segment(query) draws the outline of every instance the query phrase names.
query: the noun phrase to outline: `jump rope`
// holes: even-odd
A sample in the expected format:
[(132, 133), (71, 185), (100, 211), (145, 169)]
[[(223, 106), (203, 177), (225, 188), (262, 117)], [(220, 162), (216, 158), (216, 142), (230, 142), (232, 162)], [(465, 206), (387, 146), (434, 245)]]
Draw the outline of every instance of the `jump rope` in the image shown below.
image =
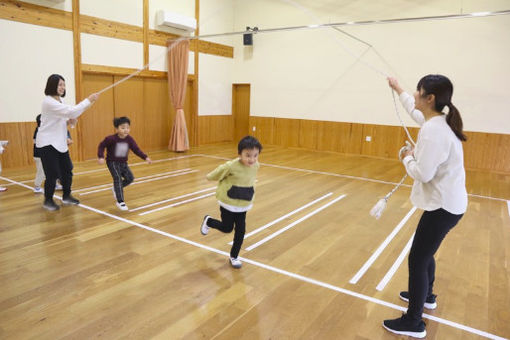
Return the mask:
[[(372, 45), (334, 26), (329, 26), (331, 34), (331, 38), (335, 40), (342, 49), (354, 58), (355, 62), (351, 66), (359, 62), (387, 79), (390, 76), (370, 63), (361, 59), (368, 50), (372, 50), (389, 69), (396, 74), (389, 64)], [(214, 37), (243, 34), (247, 32), (233, 32), (229, 33), (217, 34), (187, 37), (181, 37), (175, 40), (166, 48), (164, 52), (159, 55), (141, 68), (135, 71), (127, 76), (97, 92), (97, 94), (101, 94), (139, 74), (153, 64), (158, 61), (182, 41), (189, 40), (194, 40), (202, 38)], [(376, 203), (370, 211), (370, 215), (377, 219), (379, 219), (385, 209), (389, 199), (398, 188), (403, 184), (407, 177), (407, 172), (395, 187)], [(362, 54), (358, 55), (347, 47), (339, 40), (337, 35), (332, 30), (339, 32), (368, 46), (368, 47)], [(405, 151), (410, 150), (416, 145), (401, 117), (399, 112), (397, 103), (393, 89), (390, 89), (396, 114), (401, 124), (405, 131), (408, 139), (405, 146), (400, 149), (399, 156)], [(281, 1), (290, 4), (298, 9), (317, 22), (320, 22), (317, 17), (306, 8), (298, 4), (291, 0), (279, 0)], [(258, 30), (253, 33), (261, 33), (273, 30)], [(224, 6), (215, 11), (211, 17), (222, 9)], [(335, 82), (346, 73), (345, 71)]]

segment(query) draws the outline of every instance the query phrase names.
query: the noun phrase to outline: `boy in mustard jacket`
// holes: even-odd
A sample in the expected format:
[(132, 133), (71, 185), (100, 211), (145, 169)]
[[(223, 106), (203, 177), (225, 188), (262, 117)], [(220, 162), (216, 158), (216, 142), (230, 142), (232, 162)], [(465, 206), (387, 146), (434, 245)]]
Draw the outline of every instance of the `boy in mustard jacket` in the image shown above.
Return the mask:
[(213, 181), (219, 181), (216, 194), (220, 207), (221, 217), (221, 221), (214, 219), (207, 214), (204, 218), (201, 227), (201, 233), (206, 236), (211, 228), (215, 228), (225, 233), (229, 233), (235, 229), (233, 244), (230, 254), (230, 263), (233, 268), (241, 268), (242, 262), (238, 258), (239, 253), (244, 239), (245, 231), (246, 212), (253, 207), (254, 191), (254, 186), (257, 172), (260, 166), (258, 162), (258, 157), (262, 149), (260, 142), (254, 136), (247, 136), (242, 138), (238, 145), (238, 157), (221, 165), (207, 175), (207, 179)]

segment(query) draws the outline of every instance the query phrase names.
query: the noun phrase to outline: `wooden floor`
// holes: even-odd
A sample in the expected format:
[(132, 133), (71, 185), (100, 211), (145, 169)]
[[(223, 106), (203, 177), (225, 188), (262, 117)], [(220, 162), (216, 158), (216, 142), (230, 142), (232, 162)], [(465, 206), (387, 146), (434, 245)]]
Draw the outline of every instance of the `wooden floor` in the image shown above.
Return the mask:
[[(205, 174), (226, 160), (236, 156), (236, 146), (231, 143), (197, 148), (186, 154), (160, 152), (150, 154), (155, 164), (147, 165), (131, 154), (131, 168), (138, 181), (126, 188), (126, 202), (132, 211), (118, 211), (112, 197), (110, 175), (105, 166), (89, 161), (75, 164), (73, 192), (83, 205), (63, 208), (56, 213), (42, 210), (42, 196), (32, 193), (34, 169), (4, 169), (0, 185), (8, 184), (9, 190), (0, 194), (0, 339), (121, 339), (397, 339), (381, 327), (382, 319), (399, 317), (407, 305), (398, 299), (398, 292), (407, 288), (407, 257), (403, 253), (401, 265), (393, 265), (414, 233), (421, 211), (412, 212), (409, 186), (398, 189), (380, 220), (372, 219), (369, 209), (397, 183), (405, 171), (396, 161), (269, 147), (262, 151), (254, 208), (247, 214), (247, 232), (251, 232), (276, 220), (272, 225), (245, 239), (241, 253), (245, 263), (240, 270), (232, 269), (226, 260), (233, 235), (212, 230), (206, 237), (198, 229), (205, 214), (219, 216), (218, 204), (212, 194), (215, 183), (205, 180)], [(463, 339), (510, 338), (510, 175), (468, 172), (469, 206), (466, 215), (447, 237), (436, 256), (437, 270), (435, 289), (438, 296), (438, 308), (426, 314), (428, 339)], [(349, 283), (371, 257), (373, 262), (355, 283)], [(396, 269), (384, 288), (376, 289), (392, 266)], [(373, 254), (398, 226), (402, 227), (377, 255)], [(168, 202), (143, 207), (164, 200)]]

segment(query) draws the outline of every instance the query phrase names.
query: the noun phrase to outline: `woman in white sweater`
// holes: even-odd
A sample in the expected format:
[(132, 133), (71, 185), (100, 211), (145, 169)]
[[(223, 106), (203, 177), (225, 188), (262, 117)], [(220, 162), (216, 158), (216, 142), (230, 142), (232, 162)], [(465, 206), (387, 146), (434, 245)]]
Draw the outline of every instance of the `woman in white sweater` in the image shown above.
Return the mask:
[[(409, 274), (408, 291), (400, 292), (400, 299), (409, 302), (408, 312), (399, 318), (384, 321), (383, 326), (392, 333), (422, 338), (426, 336), (425, 324), (422, 319), (423, 308), (433, 309), (437, 306), (436, 297), (433, 293), (433, 286), (435, 275), (435, 261), (433, 257), (446, 235), (461, 219), (467, 208), (467, 194), (465, 186), (465, 175), (462, 142), (466, 140), (463, 130), (463, 124), (459, 111), (452, 103), (453, 85), (447, 77), (440, 75), (428, 75), (419, 80), (414, 98), (402, 90), (395, 78), (388, 78), (390, 87), (399, 94), (401, 103), (415, 121), (421, 126), (415, 149), (406, 151), (402, 160), (407, 172), (414, 180), (411, 196), (412, 203), (424, 211), (417, 227), (409, 257)], [(441, 112), (448, 106), (448, 114)]]
[(78, 200), (71, 196), (72, 172), (72, 164), (69, 155), (67, 140), (67, 124), (68, 120), (77, 118), (93, 103), (98, 99), (98, 94), (92, 94), (81, 102), (75, 106), (67, 105), (62, 102), (62, 98), (65, 97), (65, 81), (63, 77), (57, 74), (53, 74), (48, 78), (45, 90), (45, 98), (42, 103), (41, 122), (36, 139), (36, 146), (40, 154), (46, 178), (44, 189), (45, 198), (43, 207), (48, 210), (58, 210), (59, 206), (53, 201), (53, 195), (55, 190), (56, 180), (60, 177), (63, 190), (63, 197), (62, 202), (65, 204), (79, 204)]

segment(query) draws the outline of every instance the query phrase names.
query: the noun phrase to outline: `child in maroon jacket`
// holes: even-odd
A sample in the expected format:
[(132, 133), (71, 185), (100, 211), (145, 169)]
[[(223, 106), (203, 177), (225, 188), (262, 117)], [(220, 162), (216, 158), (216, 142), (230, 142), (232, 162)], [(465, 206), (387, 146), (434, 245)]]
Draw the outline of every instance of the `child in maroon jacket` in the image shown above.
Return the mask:
[(130, 120), (126, 117), (117, 117), (113, 122), (116, 129), (116, 134), (108, 136), (98, 145), (98, 160), (99, 164), (105, 164), (104, 153), (104, 149), (107, 148), (107, 153), (106, 162), (109, 170), (113, 178), (113, 185), (112, 189), (116, 204), (119, 209), (125, 211), (129, 209), (124, 201), (123, 188), (131, 183), (135, 179), (127, 164), (129, 148), (138, 156), (146, 161), (150, 164), (152, 163), (151, 159), (144, 153), (140, 150), (135, 141), (129, 134), (130, 130)]

